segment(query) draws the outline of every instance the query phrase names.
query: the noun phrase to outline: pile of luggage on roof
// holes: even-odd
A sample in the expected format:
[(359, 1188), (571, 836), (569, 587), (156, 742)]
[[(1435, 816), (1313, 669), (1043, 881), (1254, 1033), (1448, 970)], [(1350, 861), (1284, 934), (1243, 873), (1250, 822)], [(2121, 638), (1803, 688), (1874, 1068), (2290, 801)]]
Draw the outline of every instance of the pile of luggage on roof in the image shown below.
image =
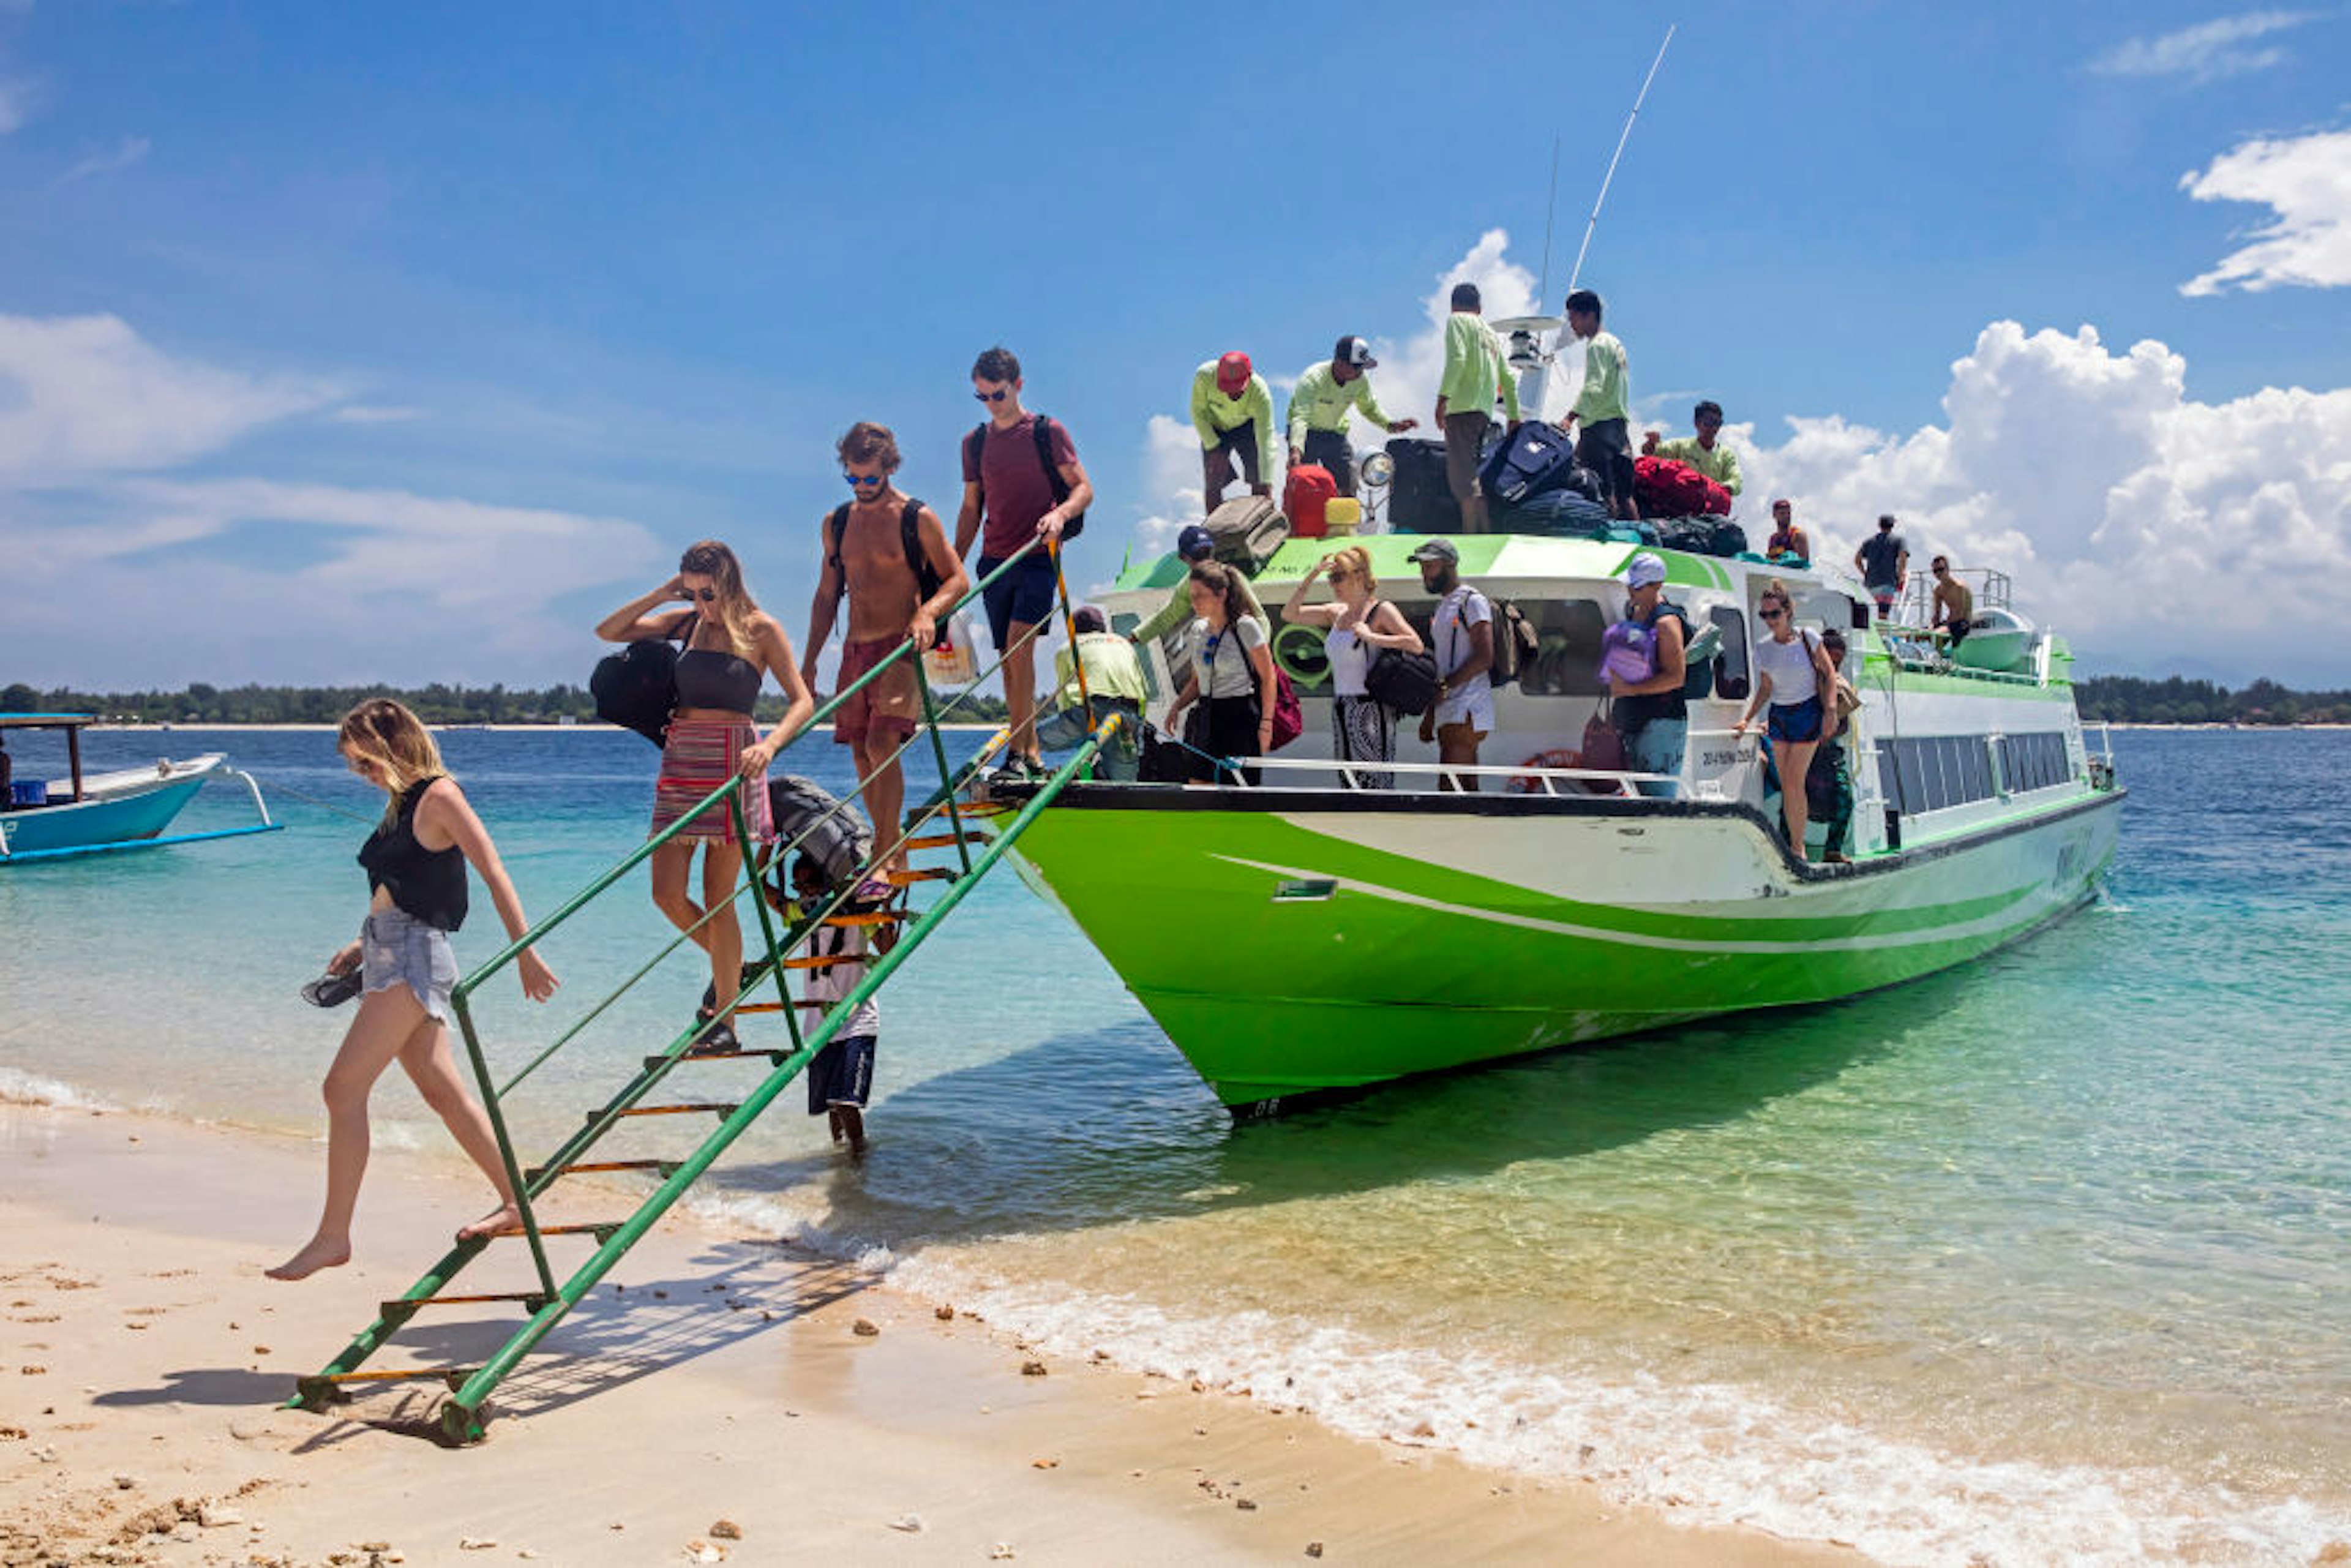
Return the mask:
[[(1635, 462), (1643, 521), (1614, 520), (1603, 500), (1600, 478), (1574, 458), (1574, 438), (1545, 421), (1527, 420), (1510, 434), (1498, 434), (1486, 452), (1479, 476), (1496, 532), (1635, 543), (1729, 558), (1750, 549), (1743, 528), (1728, 519), (1732, 499), (1724, 488), (1677, 460), (1644, 456)], [(1387, 512), (1391, 528), (1408, 533), (1460, 533), (1460, 512), (1447, 485), (1444, 442), (1397, 436), (1385, 444), (1395, 468)]]

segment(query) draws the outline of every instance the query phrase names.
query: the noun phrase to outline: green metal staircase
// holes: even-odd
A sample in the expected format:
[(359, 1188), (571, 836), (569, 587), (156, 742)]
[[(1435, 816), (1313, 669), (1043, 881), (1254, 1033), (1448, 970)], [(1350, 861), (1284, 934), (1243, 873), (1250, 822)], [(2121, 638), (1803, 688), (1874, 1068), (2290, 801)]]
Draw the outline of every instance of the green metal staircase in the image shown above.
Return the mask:
[[(785, 1038), (768, 1047), (697, 1054), (690, 1050), (705, 1021), (689, 1021), (541, 1161), (525, 1166), (507, 1131), (506, 1108), (519, 1086), (731, 903), (715, 904), (501, 1083), (496, 1082), (469, 1001), (494, 975), (613, 885), (708, 806), (732, 810), (739, 842), (749, 842), (739, 786), (732, 781), (594, 881), (455, 988), (452, 1005), (519, 1207), (520, 1225), (456, 1243), (318, 1373), (299, 1379), (288, 1406), (323, 1411), (367, 1385), (439, 1380), (450, 1389), (436, 1421), (442, 1441), (465, 1445), (483, 1437), (489, 1395), (769, 1107), (864, 1001), (881, 990), (1072, 779), (1081, 778), (1123, 722), (1113, 715), (1014, 810), (965, 799), (1007, 733), (1001, 730), (960, 768), (950, 768), (939, 727), (963, 699), (935, 700), (911, 642), (818, 710), (803, 735), (899, 657), (914, 660), (924, 703), (925, 727), (943, 786), (929, 804), (908, 815), (898, 842), (876, 853), (952, 851), (953, 864), (891, 873), (892, 896), (880, 910), (849, 910), (847, 887), (794, 923), (781, 922), (763, 889), (766, 870), (788, 874), (790, 854), (823, 823), (821, 818), (769, 855), (748, 857), (733, 903), (750, 897), (762, 938), (736, 1001), (721, 1016), (777, 1015)], [(426, 1310), (512, 1304), (525, 1318), (500, 1347), (478, 1365), (371, 1369), (363, 1364)], [(642, 1172), (658, 1182), (631, 1210), (611, 1219), (545, 1224), (537, 1216), (539, 1200), (567, 1176)], [(695, 1120), (708, 1115), (716, 1124), (681, 1154), (653, 1158), (592, 1158), (599, 1144), (619, 1126), (650, 1118)], [(496, 1247), (517, 1239), (526, 1244), (536, 1283), (523, 1290), (463, 1293), (450, 1288), (468, 1266)], [(789, 956), (814, 929), (847, 925), (898, 932), (885, 951), (834, 956)], [(788, 975), (842, 962), (867, 965), (865, 977), (831, 1005), (793, 998)], [(716, 1076), (725, 1063), (765, 1062), (764, 1071), (746, 1092), (677, 1088)], [(560, 1279), (549, 1260), (549, 1240), (588, 1238), (594, 1250)], [(1075, 637), (1066, 584), (1058, 589), (1063, 622)], [(914, 909), (913, 894), (930, 888), (936, 895)], [(774, 1001), (755, 1000), (755, 988), (771, 985)], [(981, 594), (983, 581), (956, 608)]]

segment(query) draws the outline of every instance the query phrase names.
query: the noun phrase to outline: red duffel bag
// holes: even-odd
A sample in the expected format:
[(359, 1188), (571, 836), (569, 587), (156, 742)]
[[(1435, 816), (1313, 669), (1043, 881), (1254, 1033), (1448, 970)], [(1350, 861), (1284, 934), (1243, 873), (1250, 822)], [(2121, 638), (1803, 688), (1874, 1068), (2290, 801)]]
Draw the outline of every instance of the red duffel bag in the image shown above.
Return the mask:
[(1728, 516), (1731, 507), (1731, 497), (1725, 488), (1679, 460), (1641, 455), (1635, 462), (1636, 493), (1646, 515), (1655, 517)]

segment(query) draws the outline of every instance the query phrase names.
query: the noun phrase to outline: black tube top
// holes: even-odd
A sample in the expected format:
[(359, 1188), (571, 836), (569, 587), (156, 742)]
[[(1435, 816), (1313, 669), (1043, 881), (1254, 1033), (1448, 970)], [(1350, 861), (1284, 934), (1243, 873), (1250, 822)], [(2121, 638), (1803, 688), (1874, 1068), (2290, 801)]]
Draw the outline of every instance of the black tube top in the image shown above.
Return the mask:
[(379, 887), (389, 889), (394, 905), (424, 924), (450, 933), (460, 929), (468, 909), (466, 866), (462, 851), (455, 846), (440, 852), (427, 851), (415, 837), (413, 817), (423, 794), (440, 776), (413, 782), (402, 795), (393, 820), (376, 828), (356, 858), (368, 873), (371, 894)]
[(700, 621), (698, 616), (689, 620), (683, 630), (685, 649), (677, 661), (674, 671), (678, 706), (752, 714), (762, 681), (759, 667), (730, 652), (695, 649), (692, 645)]

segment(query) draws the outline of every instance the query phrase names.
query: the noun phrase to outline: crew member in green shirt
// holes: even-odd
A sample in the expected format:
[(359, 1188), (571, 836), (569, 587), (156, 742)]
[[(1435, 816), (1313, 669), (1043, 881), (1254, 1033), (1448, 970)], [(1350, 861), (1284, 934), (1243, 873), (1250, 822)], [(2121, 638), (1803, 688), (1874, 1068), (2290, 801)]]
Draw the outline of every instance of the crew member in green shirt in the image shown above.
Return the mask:
[(1484, 440), (1492, 422), (1491, 410), (1498, 394), (1503, 400), (1511, 432), (1521, 423), (1518, 392), (1500, 340), (1483, 320), (1480, 292), (1475, 284), (1463, 281), (1453, 287), (1445, 335), (1445, 361), (1434, 413), (1446, 442), (1447, 483), (1461, 510), (1464, 533), (1488, 532), (1487, 507), (1477, 480)]
[(1293, 468), (1304, 462), (1322, 465), (1333, 475), (1339, 495), (1353, 497), (1357, 493), (1353, 450), (1344, 433), (1351, 413), (1359, 410), (1368, 422), (1393, 434), (1417, 428), (1416, 419), (1389, 420), (1380, 409), (1365, 372), (1377, 365), (1364, 339), (1352, 335), (1339, 338), (1331, 359), (1305, 370), (1299, 379), (1288, 405), (1287, 432), (1289, 463)]
[(1603, 300), (1593, 290), (1578, 289), (1566, 298), (1565, 306), (1570, 332), (1585, 343), (1584, 377), (1573, 408), (1561, 427), (1572, 431), (1581, 423), (1576, 458), (1599, 476), (1613, 517), (1637, 521), (1641, 516), (1635, 490), (1635, 473), (1629, 438), (1629, 376), (1625, 350), (1614, 336), (1602, 329)]
[(1698, 403), (1693, 412), (1694, 436), (1661, 441), (1661, 431), (1647, 431), (1642, 449), (1644, 455), (1683, 462), (1737, 497), (1741, 490), (1740, 466), (1735, 449), (1719, 440), (1724, 418), (1720, 404), (1708, 399)]
[[(1127, 635), (1130, 643), (1140, 647), (1179, 629), (1188, 627), (1198, 612), (1191, 605), (1188, 579), (1179, 576), (1167, 604)], [(1180, 530), (1176, 552), (1187, 568), (1214, 559), (1214, 539), (1207, 528), (1193, 524)], [(1239, 581), (1240, 592), (1249, 604), (1249, 613), (1271, 625), (1246, 575)]]
[(1224, 489), (1234, 479), (1236, 456), (1253, 495), (1269, 497), (1272, 492), (1274, 411), (1270, 388), (1244, 352), (1230, 351), (1197, 368), (1192, 387), (1190, 413), (1203, 449), (1205, 507), (1212, 515), (1222, 501)]
[[(1122, 727), (1097, 755), (1096, 776), (1104, 779), (1132, 780), (1136, 777), (1136, 740), (1140, 734), (1142, 707), (1146, 698), (1146, 681), (1139, 658), (1128, 641), (1108, 632), (1106, 616), (1099, 607), (1088, 605), (1074, 611), (1075, 644), (1056, 651), (1054, 711), (1038, 726), (1040, 744), (1051, 750), (1081, 745), (1093, 729), (1114, 712), (1123, 716)], [(1084, 695), (1091, 702), (1082, 704), (1076, 671), (1081, 664), (1085, 674)]]

